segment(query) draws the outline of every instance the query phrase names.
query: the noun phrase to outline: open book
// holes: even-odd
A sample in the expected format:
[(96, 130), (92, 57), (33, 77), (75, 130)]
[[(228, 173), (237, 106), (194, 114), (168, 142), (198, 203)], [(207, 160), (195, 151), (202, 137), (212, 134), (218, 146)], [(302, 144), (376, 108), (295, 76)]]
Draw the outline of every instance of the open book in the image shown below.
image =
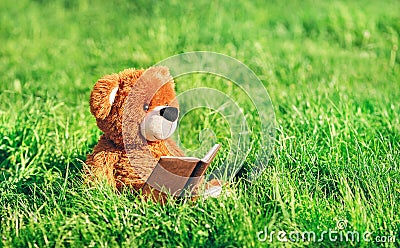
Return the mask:
[(157, 198), (164, 198), (166, 192), (175, 196), (182, 196), (185, 194), (193, 192), (200, 182), (206, 170), (216, 155), (221, 145), (215, 144), (211, 149), (202, 159), (191, 157), (162, 156), (151, 174), (142, 188), (142, 192), (145, 194), (151, 194)]

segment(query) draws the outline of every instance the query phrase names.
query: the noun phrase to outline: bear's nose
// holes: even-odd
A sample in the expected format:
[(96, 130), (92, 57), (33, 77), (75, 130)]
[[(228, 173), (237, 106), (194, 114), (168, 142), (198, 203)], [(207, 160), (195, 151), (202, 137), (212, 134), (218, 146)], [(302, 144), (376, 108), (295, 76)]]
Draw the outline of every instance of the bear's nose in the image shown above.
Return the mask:
[(178, 117), (178, 109), (174, 107), (165, 107), (160, 110), (160, 115), (169, 121), (174, 122)]

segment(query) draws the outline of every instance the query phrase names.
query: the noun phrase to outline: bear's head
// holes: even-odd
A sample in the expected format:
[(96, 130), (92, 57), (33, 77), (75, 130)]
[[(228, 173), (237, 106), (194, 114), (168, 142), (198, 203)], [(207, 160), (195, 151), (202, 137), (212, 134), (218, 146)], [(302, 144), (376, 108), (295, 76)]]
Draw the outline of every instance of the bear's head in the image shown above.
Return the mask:
[(179, 110), (174, 89), (174, 82), (167, 67), (158, 66), (143, 70), (127, 69), (117, 74), (107, 75), (97, 81), (91, 94), (90, 101), (90, 108), (91, 112), (95, 117), (99, 128), (103, 131), (105, 136), (111, 140), (117, 146), (122, 147), (128, 143), (132, 146), (141, 146), (148, 142), (159, 142), (170, 137), (176, 128)]

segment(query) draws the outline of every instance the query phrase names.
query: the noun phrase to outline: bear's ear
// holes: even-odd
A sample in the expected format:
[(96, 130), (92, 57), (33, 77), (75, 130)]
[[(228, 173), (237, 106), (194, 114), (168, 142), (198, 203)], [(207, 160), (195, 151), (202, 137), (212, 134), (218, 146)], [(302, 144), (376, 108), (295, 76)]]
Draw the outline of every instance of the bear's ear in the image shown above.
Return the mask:
[(101, 119), (103, 120), (107, 117), (110, 112), (113, 102), (114, 104), (115, 97), (118, 91), (119, 82), (119, 78), (117, 74), (112, 74), (114, 75), (109, 75), (102, 78), (95, 84), (91, 94), (90, 101), (90, 108), (91, 112), (97, 119)]

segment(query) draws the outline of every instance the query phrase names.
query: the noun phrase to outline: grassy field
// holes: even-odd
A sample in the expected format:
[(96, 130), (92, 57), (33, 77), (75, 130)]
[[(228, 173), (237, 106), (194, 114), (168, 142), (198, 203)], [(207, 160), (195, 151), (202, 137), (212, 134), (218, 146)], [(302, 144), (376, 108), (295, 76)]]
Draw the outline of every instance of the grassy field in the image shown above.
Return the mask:
[[(178, 247), (203, 247), (318, 246), (322, 247), (351, 246), (372, 247), (377, 246), (400, 247), (400, 54), (398, 50), (400, 34), (400, 3), (396, 1), (277, 1), (245, 3), (196, 1), (192, 3), (148, 1), (46, 1), (0, 1), (0, 247), (117, 247), (165, 246)], [(89, 111), (88, 99), (93, 85), (101, 76), (131, 67), (146, 67), (175, 54), (197, 50), (219, 52), (236, 58), (250, 67), (260, 78), (270, 94), (276, 114), (276, 142), (267, 171), (253, 184), (239, 180), (230, 186), (230, 192), (217, 199), (200, 200), (194, 203), (178, 203), (171, 200), (164, 206), (144, 201), (128, 193), (116, 194), (104, 185), (89, 189), (82, 185), (82, 162), (91, 151), (101, 133)], [(360, 234), (360, 242), (324, 236), (330, 230), (356, 232)], [(321, 243), (310, 240), (282, 241), (289, 233), (315, 232)], [(204, 123), (188, 120), (181, 130), (189, 138), (204, 127)], [(202, 83), (202, 77), (194, 77), (196, 81), (181, 79), (177, 85), (178, 93)], [(195, 141), (185, 138), (186, 145), (196, 145)], [(361, 237), (366, 232), (370, 233), (366, 240)], [(215, 130), (223, 135), (226, 130)], [(223, 129), (225, 124), (214, 127)]]

